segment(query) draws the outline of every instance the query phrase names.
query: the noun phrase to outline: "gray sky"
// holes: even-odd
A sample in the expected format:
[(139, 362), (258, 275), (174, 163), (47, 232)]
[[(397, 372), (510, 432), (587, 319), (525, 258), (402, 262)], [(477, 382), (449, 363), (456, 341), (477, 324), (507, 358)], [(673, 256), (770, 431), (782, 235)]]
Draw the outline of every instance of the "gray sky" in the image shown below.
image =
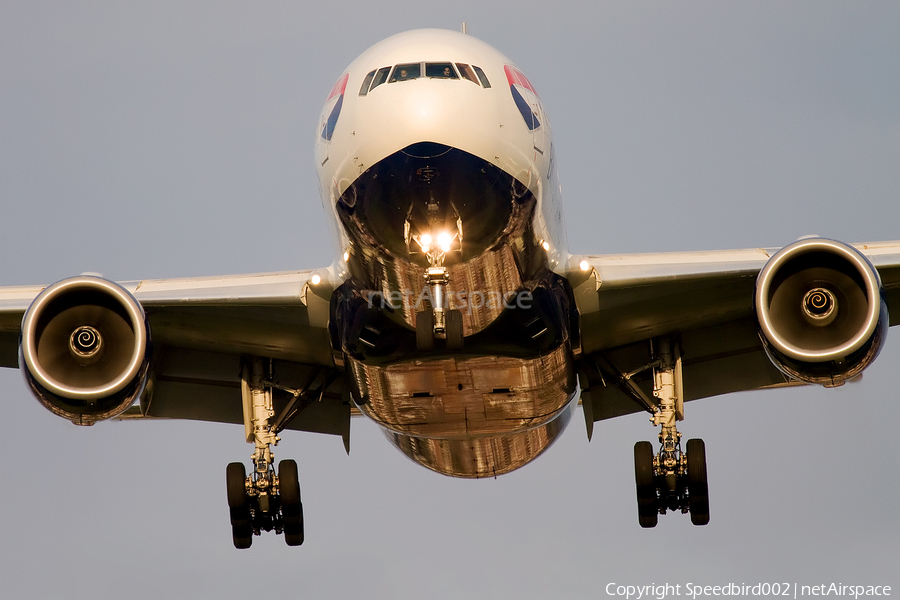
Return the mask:
[[(114, 279), (241, 273), (324, 266), (333, 259), (312, 160), (314, 125), (328, 91), (345, 66), (367, 47), (394, 32), (425, 26), (455, 29), (466, 19), (470, 32), (507, 54), (533, 81), (552, 119), (571, 251), (600, 253), (782, 246), (809, 232), (849, 241), (900, 239), (900, 6), (894, 2), (659, 2), (355, 2), (340, 4), (284, 2), (4, 3), (0, 6), (0, 284), (48, 283), (91, 269)], [(893, 330), (885, 350), (861, 383), (834, 390), (806, 389), (732, 395), (688, 404), (684, 436), (705, 438), (709, 462), (711, 523), (693, 528), (685, 515), (666, 515), (654, 531), (637, 526), (631, 446), (638, 439), (655, 440), (656, 431), (641, 414), (598, 424), (588, 445), (579, 408), (563, 438), (534, 464), (497, 480), (461, 481), (438, 476), (401, 457), (370, 422), (353, 420), (350, 458), (338, 438), (288, 432), (275, 455), (298, 460), (307, 522), (307, 543), (294, 550), (273, 534), (256, 539), (249, 553), (232, 549), (225, 498), (224, 465), (252, 454), (238, 426), (185, 422), (105, 423), (84, 430), (54, 417), (31, 398), (16, 370), (0, 371), (0, 423), (6, 432), (0, 464), (0, 596), (20, 598), (245, 598), (265, 581), (269, 592), (312, 598), (602, 598), (606, 584), (768, 582), (887, 584), (900, 591), (899, 444), (900, 403), (890, 374), (900, 366), (899, 331)]]

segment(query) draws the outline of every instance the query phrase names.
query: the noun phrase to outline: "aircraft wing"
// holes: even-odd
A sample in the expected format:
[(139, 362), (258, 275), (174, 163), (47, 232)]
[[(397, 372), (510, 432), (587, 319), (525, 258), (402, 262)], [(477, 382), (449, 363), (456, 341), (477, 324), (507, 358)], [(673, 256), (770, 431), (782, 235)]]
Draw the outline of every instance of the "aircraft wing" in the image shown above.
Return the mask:
[[(800, 384), (782, 373), (769, 360), (760, 341), (754, 307), (754, 297), (757, 275), (778, 249), (751, 249), (726, 251), (582, 256), (573, 259), (570, 278), (581, 319), (582, 366), (579, 375), (583, 392), (582, 399), (590, 432), (592, 422), (643, 410), (652, 394), (651, 370), (645, 368), (650, 359), (649, 341), (657, 336), (676, 335), (679, 341), (683, 364), (684, 400), (692, 400), (731, 392)], [(875, 266), (883, 283), (883, 297), (888, 305), (890, 326), (900, 323), (900, 241), (853, 244)]]
[[(341, 397), (340, 370), (335, 367), (327, 327), (332, 287), (324, 281), (312, 286), (313, 270), (249, 275), (119, 282), (141, 304), (149, 321), (154, 354), (148, 386), (139, 405), (131, 408), (122, 417), (159, 417), (242, 423), (241, 356), (268, 356), (279, 362), (280, 385), (294, 389), (306, 388), (315, 394), (318, 401), (308, 405), (286, 428), (336, 434), (346, 438), (349, 433), (350, 404)], [(18, 367), (18, 333), (26, 309), (45, 286), (0, 287), (0, 367)]]

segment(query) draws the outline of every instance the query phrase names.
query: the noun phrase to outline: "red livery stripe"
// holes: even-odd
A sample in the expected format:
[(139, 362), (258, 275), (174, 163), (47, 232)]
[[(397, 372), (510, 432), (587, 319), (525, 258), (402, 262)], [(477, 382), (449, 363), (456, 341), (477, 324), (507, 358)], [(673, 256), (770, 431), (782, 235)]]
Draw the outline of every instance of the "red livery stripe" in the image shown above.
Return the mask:
[(529, 90), (537, 96), (538, 94), (526, 76), (516, 68), (510, 65), (505, 65), (504, 68), (509, 84), (512, 85), (517, 84)]
[(341, 95), (344, 94), (349, 75), (348, 73), (344, 73), (338, 80), (334, 85), (329, 94), (326, 102), (337, 95)]

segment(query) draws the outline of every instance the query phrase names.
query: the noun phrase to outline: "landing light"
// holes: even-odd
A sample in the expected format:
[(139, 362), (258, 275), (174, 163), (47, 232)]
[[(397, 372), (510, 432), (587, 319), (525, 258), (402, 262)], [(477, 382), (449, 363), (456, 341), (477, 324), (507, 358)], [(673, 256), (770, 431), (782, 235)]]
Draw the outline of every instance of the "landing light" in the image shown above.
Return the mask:
[(544, 241), (541, 244), (544, 250), (547, 251), (550, 249), (550, 246), (548, 242)]
[(438, 244), (443, 252), (449, 252), (450, 248), (453, 238), (449, 233), (445, 232), (441, 232), (438, 236)]
[(582, 260), (579, 264), (579, 266), (582, 271), (586, 271), (589, 270), (590, 266), (588, 262), (584, 260)]
[(311, 283), (314, 285), (318, 285), (321, 281), (321, 277), (317, 274), (313, 275), (311, 279)]
[(431, 247), (432, 243), (432, 238), (430, 234), (425, 233), (419, 236), (418, 242), (421, 247), (423, 252), (428, 253)]

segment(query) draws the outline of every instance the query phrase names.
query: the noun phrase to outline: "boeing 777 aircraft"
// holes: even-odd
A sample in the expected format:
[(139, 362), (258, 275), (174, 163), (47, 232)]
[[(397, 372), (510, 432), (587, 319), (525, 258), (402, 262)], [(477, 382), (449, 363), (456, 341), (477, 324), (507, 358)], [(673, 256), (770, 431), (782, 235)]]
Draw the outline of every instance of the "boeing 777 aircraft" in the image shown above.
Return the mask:
[(705, 451), (702, 439), (680, 440), (686, 401), (738, 391), (806, 384), (833, 387), (858, 378), (877, 356), (890, 326), (900, 323), (900, 241), (851, 244), (809, 236), (783, 248), (661, 254), (572, 256), (567, 249), (549, 117), (534, 86), (512, 60), (466, 33), (419, 29), (390, 37), (364, 52), (340, 74), (327, 99), (314, 134), (322, 203), (334, 227), (338, 250), (334, 264), (313, 270), (220, 277), (114, 282), (86, 273), (46, 286), (0, 287), (0, 366), (21, 368), (35, 397), (52, 413), (84, 426), (106, 419), (176, 418), (244, 424), (244, 439), (255, 447), (250, 468), (232, 462), (225, 471), (234, 545), (245, 549), (262, 530), (283, 533), (289, 546), (304, 542), (303, 516), (296, 462), (275, 459), (273, 449), (284, 429), (340, 435), (349, 452), (350, 418), (357, 413), (376, 421), (401, 453), (432, 471), (456, 477), (494, 477), (524, 466), (547, 449), (562, 432), (580, 400), (589, 437), (596, 421), (645, 410), (658, 428), (658, 446), (641, 441), (633, 448), (639, 524), (651, 528), (666, 511), (686, 512), (697, 526), (710, 520)]

